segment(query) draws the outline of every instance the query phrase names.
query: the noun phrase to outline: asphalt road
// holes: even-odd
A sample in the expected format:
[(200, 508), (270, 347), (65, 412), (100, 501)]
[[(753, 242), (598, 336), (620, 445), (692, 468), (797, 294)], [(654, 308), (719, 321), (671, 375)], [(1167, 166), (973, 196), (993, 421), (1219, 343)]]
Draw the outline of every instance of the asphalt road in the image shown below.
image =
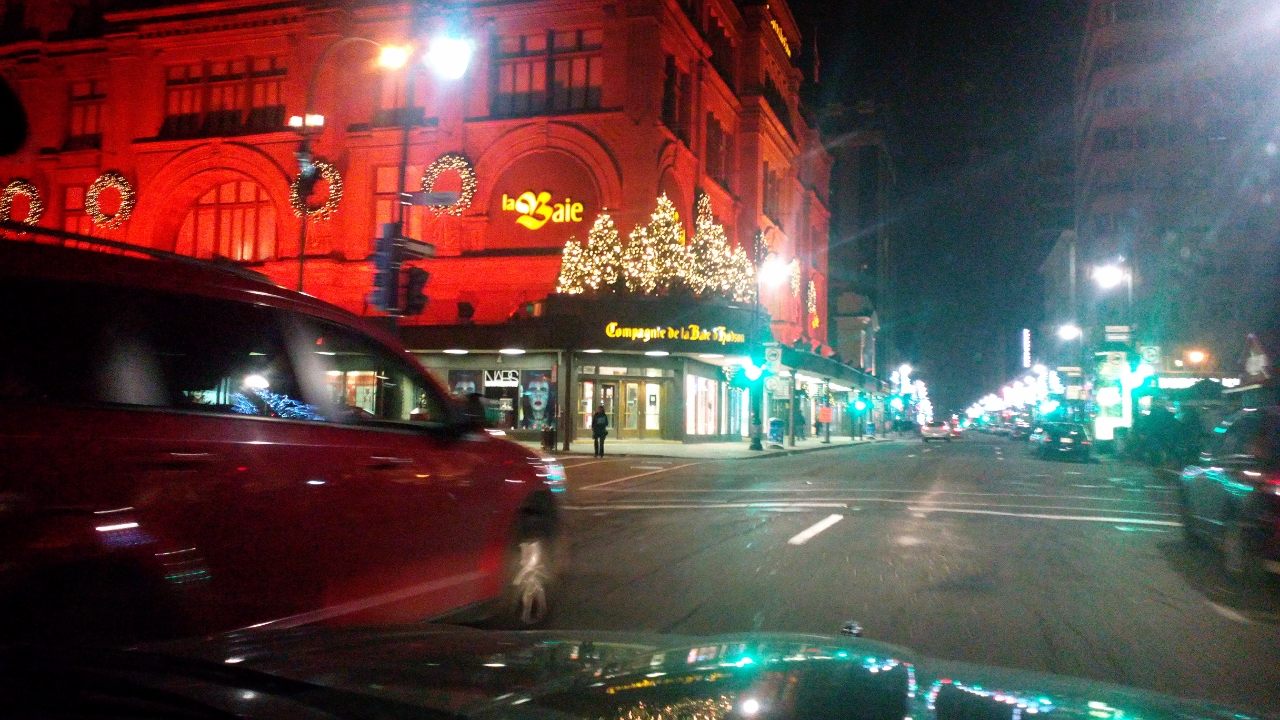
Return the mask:
[(844, 620), (861, 621), (867, 638), (896, 643), (934, 657), (1085, 677), (1271, 712), (1280, 707), (1280, 587), (1275, 583), (1256, 593), (1240, 593), (1220, 572), (1215, 551), (1189, 547), (1182, 538), (1173, 486), (1140, 466), (1106, 461), (1083, 464), (1040, 461), (1012, 440), (976, 436), (958, 442), (925, 444), (915, 439), (754, 460), (696, 461), (656, 458), (566, 459), (570, 488), (566, 496), (574, 562), (562, 588), (554, 628), (706, 634), (757, 630), (837, 634)]

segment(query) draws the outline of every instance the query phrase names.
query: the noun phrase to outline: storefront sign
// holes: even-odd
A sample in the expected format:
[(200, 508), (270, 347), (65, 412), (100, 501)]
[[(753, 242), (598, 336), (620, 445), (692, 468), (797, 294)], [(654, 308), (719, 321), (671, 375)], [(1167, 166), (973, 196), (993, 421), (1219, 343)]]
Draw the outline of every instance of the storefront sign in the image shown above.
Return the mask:
[(486, 388), (505, 387), (509, 387), (513, 388), (520, 387), (520, 374), (518, 370), (484, 370), (484, 385)]
[(517, 213), (516, 223), (530, 230), (538, 230), (548, 223), (580, 223), (583, 219), (584, 204), (567, 197), (560, 203), (552, 203), (552, 193), (545, 191), (537, 192), (527, 191), (514, 198), (504, 193), (502, 197), (502, 210)]
[(621, 338), (646, 343), (652, 340), (679, 340), (725, 344), (745, 342), (745, 335), (729, 330), (725, 326), (707, 327), (691, 324), (679, 327), (664, 326), (640, 327), (623, 327), (617, 322), (609, 322), (605, 328), (605, 335), (610, 338)]

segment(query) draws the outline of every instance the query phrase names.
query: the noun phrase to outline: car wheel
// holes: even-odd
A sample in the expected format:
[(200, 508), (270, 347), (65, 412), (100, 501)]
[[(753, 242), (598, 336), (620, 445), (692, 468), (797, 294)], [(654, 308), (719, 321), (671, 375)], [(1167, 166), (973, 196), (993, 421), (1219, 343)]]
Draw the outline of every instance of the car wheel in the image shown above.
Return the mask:
[(509, 629), (532, 629), (544, 625), (550, 617), (552, 607), (551, 598), (554, 582), (554, 553), (553, 534), (545, 528), (522, 528), (507, 553), (503, 591), (495, 611), (484, 624), (491, 627)]
[(1180, 504), (1180, 518), (1182, 525), (1182, 534), (1185, 542), (1194, 547), (1203, 547), (1205, 543), (1203, 536), (1201, 536), (1197, 528), (1196, 521), (1191, 512), (1184, 499)]
[(1256, 586), (1264, 576), (1262, 561), (1257, 551), (1259, 545), (1254, 530), (1239, 517), (1231, 522), (1223, 536), (1222, 547), (1222, 557), (1223, 567), (1227, 574), (1238, 584), (1245, 587)]

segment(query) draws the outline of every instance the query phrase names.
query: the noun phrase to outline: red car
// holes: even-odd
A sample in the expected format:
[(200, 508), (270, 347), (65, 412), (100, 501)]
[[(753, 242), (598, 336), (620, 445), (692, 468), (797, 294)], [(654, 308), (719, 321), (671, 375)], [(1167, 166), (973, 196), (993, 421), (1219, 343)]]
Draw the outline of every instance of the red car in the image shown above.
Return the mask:
[(556, 492), (563, 490), (563, 471), (513, 443), (490, 435), (458, 409), (398, 342), (345, 311), (255, 278), (247, 271), (176, 258), (132, 257), (18, 241), (0, 241), (0, 549), (0, 617), (7, 630), (121, 638), (166, 636), (250, 626), (385, 622), (486, 614), (511, 625), (537, 625), (547, 614), (546, 592), (554, 576), (557, 534)]

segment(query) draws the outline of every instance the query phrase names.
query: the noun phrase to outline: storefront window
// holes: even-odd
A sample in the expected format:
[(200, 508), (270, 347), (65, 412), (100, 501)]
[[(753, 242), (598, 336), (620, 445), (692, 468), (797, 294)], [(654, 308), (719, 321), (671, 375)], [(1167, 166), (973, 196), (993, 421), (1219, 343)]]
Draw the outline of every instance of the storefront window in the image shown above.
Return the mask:
[(686, 399), (686, 433), (692, 435), (716, 435), (719, 421), (719, 382), (690, 375), (686, 375), (685, 381)]

